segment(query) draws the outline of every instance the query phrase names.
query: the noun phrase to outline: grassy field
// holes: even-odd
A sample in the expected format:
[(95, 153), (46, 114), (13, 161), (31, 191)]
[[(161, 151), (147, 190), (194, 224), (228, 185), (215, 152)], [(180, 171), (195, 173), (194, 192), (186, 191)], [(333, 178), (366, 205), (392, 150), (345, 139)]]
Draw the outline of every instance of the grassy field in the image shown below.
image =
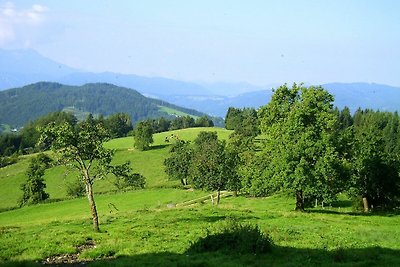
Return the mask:
[(191, 115), (186, 113), (169, 107), (163, 106), (159, 106), (159, 111), (164, 112), (170, 115), (181, 116), (189, 116), (194, 118), (195, 119), (199, 117), (197, 116)]
[[(226, 140), (231, 132), (220, 128), (191, 128), (156, 134), (154, 136), (154, 142), (150, 150), (142, 152), (133, 148), (133, 137), (114, 139), (105, 144), (106, 147), (115, 149), (114, 163), (121, 163), (127, 161), (131, 161), (134, 171), (146, 176), (147, 188), (174, 187), (180, 184), (176, 181), (168, 181), (164, 171), (163, 161), (167, 157), (169, 150), (169, 144), (165, 143), (165, 137), (169, 136), (173, 134), (183, 140), (192, 140), (197, 136), (200, 131), (217, 131), (219, 138)], [(0, 210), (16, 207), (19, 198), (22, 194), (19, 185), (25, 181), (25, 172), (29, 164), (29, 161), (32, 156), (25, 156), (20, 158), (18, 163), (0, 169)], [(67, 197), (66, 190), (66, 184), (75, 181), (78, 174), (75, 172), (67, 171), (64, 166), (60, 166), (46, 170), (45, 177), (47, 187), (46, 191), (50, 194), (50, 199), (63, 199)], [(113, 183), (112, 176), (109, 179), (99, 180), (94, 185), (96, 192), (104, 193), (117, 190)]]
[[(93, 266), (400, 266), (400, 215), (396, 213), (369, 214), (353, 213), (350, 203), (343, 201), (333, 208), (313, 208), (304, 213), (293, 211), (295, 205), (294, 198), (286, 195), (277, 195), (266, 198), (227, 197), (222, 199), (219, 207), (213, 207), (209, 201), (188, 206), (175, 205), (210, 194), (202, 191), (173, 188), (179, 184), (167, 180), (162, 169), (162, 162), (168, 152), (168, 147), (164, 142), (165, 136), (171, 135), (171, 132), (154, 135), (155, 142), (152, 150), (141, 152), (132, 149), (133, 138), (124, 138), (112, 140), (105, 145), (116, 150), (115, 161), (121, 162), (128, 159), (132, 160), (134, 167), (148, 178), (148, 187), (142, 190), (126, 192), (112, 193), (110, 181), (97, 181), (95, 192), (104, 192), (95, 196), (99, 213), (101, 233), (94, 233), (92, 229), (88, 204), (85, 198), (73, 199), (21, 208), (0, 213), (0, 265), (9, 266), (34, 266), (39, 265), (48, 258), (54, 259), (56, 255), (68, 255)], [(272, 251), (265, 254), (249, 254), (225, 253), (214, 251), (203, 253), (187, 252), (191, 245), (210, 230), (217, 228), (230, 221), (258, 225), (262, 231), (270, 236), (274, 244)], [(0, 197), (2, 207), (16, 206), (8, 199), (12, 194), (6, 191), (19, 192), (12, 187), (18, 187), (22, 176), (30, 157), (25, 157), (17, 164), (0, 169), (1, 180)], [(51, 197), (65, 194), (65, 190), (60, 180), (70, 178), (71, 174), (64, 178), (64, 168), (57, 167), (46, 171), (46, 180)], [(182, 139), (192, 140), (201, 129), (188, 129), (174, 132)], [(219, 136), (226, 139), (229, 134), (227, 130), (218, 129)]]

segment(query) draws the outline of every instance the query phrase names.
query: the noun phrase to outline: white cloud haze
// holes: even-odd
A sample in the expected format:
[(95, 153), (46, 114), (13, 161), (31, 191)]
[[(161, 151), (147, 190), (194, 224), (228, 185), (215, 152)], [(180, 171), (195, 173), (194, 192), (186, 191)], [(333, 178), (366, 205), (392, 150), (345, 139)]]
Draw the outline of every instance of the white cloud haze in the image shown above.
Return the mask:
[[(34, 28), (41, 25), (45, 19), (45, 15), (50, 9), (45, 6), (37, 4), (32, 5), (29, 9), (19, 9), (11, 2), (7, 2), (0, 7), (0, 45), (4, 45), (17, 40), (19, 37), (19, 33), (24, 33), (28, 32)], [(29, 44), (30, 40), (26, 38), (22, 40), (25, 44)]]

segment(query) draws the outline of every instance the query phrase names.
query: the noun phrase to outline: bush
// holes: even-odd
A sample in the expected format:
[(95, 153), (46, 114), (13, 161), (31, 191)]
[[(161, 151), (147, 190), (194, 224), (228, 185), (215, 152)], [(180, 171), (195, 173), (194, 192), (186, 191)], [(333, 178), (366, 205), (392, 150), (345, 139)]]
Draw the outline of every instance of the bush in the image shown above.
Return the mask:
[(71, 182), (66, 184), (67, 195), (71, 197), (81, 197), (85, 195), (85, 186), (81, 179), (77, 178), (74, 182)]
[(0, 168), (17, 163), (18, 161), (18, 155), (14, 153), (13, 155), (8, 157), (4, 156), (5, 157), (0, 156)]
[(49, 198), (49, 194), (44, 191), (46, 185), (43, 177), (45, 172), (46, 167), (42, 161), (41, 157), (36, 157), (31, 159), (30, 164), (26, 172), (27, 180), (22, 184), (21, 184), (20, 188), (23, 192), (23, 194), (19, 201), (19, 204), (21, 207), (25, 205), (36, 204), (44, 201)]
[(201, 238), (195, 242), (191, 244), (190, 248), (186, 251), (189, 253), (198, 252), (196, 253), (220, 251), (227, 253), (264, 253), (269, 252), (272, 248), (273, 244), (269, 236), (261, 232), (261, 231), (257, 225), (243, 224), (237, 223), (236, 221), (228, 220), (221, 228), (214, 231), (207, 230), (206, 236)]

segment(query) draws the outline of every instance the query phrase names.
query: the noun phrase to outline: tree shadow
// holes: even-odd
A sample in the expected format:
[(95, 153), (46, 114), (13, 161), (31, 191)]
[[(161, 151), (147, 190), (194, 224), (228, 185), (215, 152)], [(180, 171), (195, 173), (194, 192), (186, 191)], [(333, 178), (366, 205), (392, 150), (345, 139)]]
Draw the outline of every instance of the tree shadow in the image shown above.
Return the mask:
[(341, 208), (349, 208), (353, 206), (353, 201), (349, 200), (338, 200), (332, 203), (332, 207)]
[(380, 211), (382, 210), (368, 212), (368, 213), (363, 212), (351, 211), (342, 211), (326, 209), (311, 209), (306, 211), (306, 212), (311, 213), (328, 214), (341, 215), (360, 216), (376, 216), (389, 217), (398, 216), (400, 215), (400, 211), (396, 210), (390, 211)]
[(181, 221), (187, 222), (200, 221), (205, 222), (212, 223), (220, 221), (224, 221), (227, 219), (240, 220), (244, 220), (259, 219), (259, 217), (255, 216), (232, 215), (231, 215), (217, 215), (213, 216), (198, 216), (194, 218), (195, 217), (184, 217), (180, 216), (180, 217), (175, 219), (174, 222), (183, 222)]
[(164, 148), (170, 146), (170, 144), (161, 144), (159, 145), (150, 146), (148, 150), (148, 151), (155, 150), (159, 150)]
[(114, 259), (98, 259), (93, 261), (83, 262), (74, 262), (49, 265), (31, 261), (17, 262), (0, 262), (1, 266), (63, 266), (67, 267), (78, 266), (155, 266), (159, 267), (166, 266), (216, 266), (220, 267), (225, 266), (400, 266), (400, 250), (377, 247), (357, 248), (341, 248), (329, 251), (325, 249), (303, 249), (288, 247), (274, 246), (271, 251), (264, 254), (243, 254), (224, 252), (217, 252), (197, 253), (189, 254), (187, 251), (181, 254), (177, 253), (167, 252), (139, 254), (132, 256), (121, 256)]

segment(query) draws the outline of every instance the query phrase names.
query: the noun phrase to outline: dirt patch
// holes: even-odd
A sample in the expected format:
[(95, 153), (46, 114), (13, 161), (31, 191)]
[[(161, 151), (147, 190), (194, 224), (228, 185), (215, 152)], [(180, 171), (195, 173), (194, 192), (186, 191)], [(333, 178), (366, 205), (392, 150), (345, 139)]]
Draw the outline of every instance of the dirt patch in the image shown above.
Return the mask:
[(96, 246), (95, 242), (91, 239), (87, 239), (84, 244), (78, 245), (76, 248), (77, 253), (71, 254), (64, 254), (52, 256), (45, 259), (41, 262), (43, 265), (50, 266), (82, 266), (87, 265), (85, 264), (89, 262), (92, 260), (84, 260), (79, 258), (80, 254), (84, 251), (86, 250), (95, 248)]

